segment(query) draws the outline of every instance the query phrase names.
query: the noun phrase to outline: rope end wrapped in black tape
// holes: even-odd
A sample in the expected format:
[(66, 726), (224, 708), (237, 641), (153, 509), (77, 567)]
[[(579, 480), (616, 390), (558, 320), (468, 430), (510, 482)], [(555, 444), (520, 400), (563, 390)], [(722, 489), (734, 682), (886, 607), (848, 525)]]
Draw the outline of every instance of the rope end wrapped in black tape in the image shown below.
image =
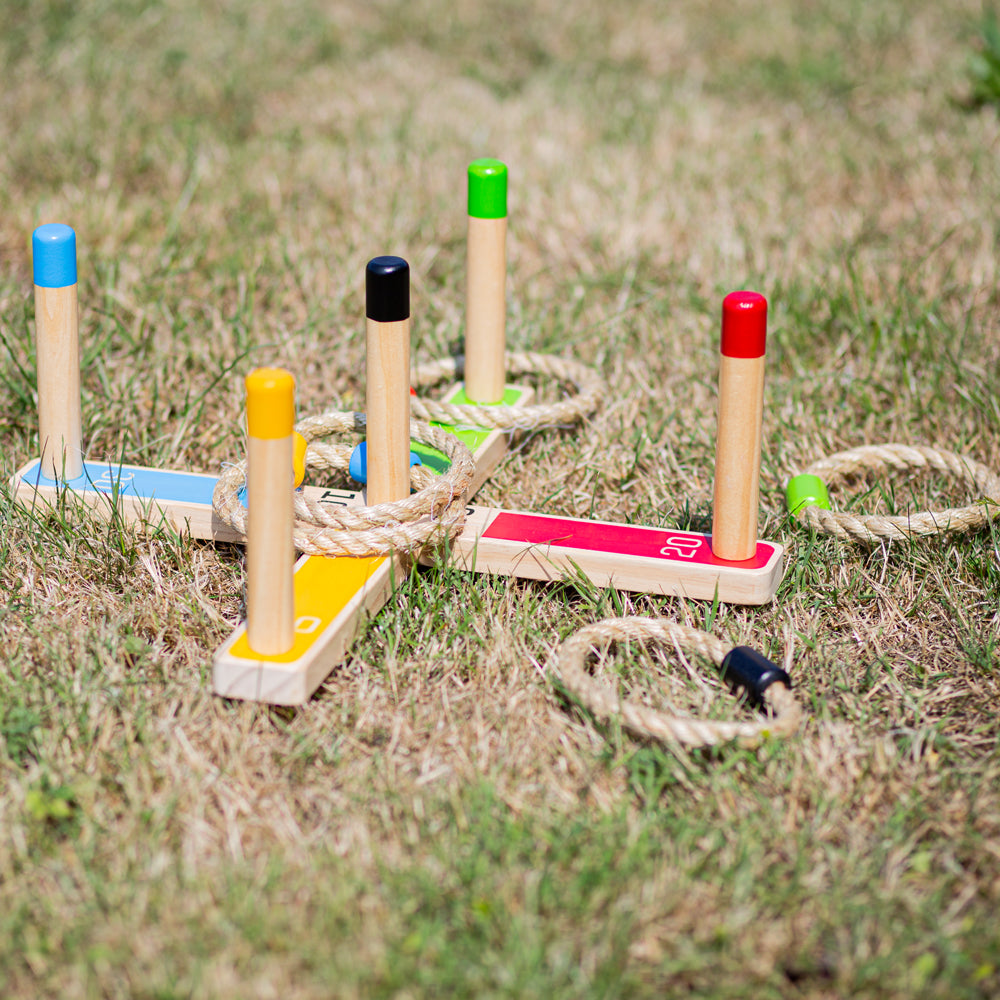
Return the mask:
[(755, 650), (746, 646), (740, 646), (732, 649), (725, 657), (721, 665), (723, 680), (729, 684), (734, 693), (739, 689), (745, 690), (748, 700), (756, 707), (763, 706), (763, 694), (772, 683), (779, 682), (792, 689), (792, 681), (787, 672)]

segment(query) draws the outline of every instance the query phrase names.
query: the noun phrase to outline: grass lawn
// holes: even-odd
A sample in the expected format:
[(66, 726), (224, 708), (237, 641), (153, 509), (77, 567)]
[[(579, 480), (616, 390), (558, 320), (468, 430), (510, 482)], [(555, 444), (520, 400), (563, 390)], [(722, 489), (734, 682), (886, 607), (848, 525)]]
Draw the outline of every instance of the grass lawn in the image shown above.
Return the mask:
[[(576, 997), (986, 998), (1000, 996), (1000, 530), (869, 548), (810, 534), (787, 517), (782, 496), (786, 477), (836, 449), (889, 441), (936, 445), (1000, 468), (998, 280), (1000, 125), (995, 107), (968, 102), (983, 8), (972, 0), (514, 2), (305, 0), (243, 4), (209, 0), (6, 0), (0, 22), (0, 448), (4, 480), (37, 453), (30, 231), (45, 221), (72, 224), (79, 241), (85, 442), (89, 457), (211, 473), (244, 454), (242, 377), (257, 364), (283, 364), (297, 375), (300, 413), (364, 407), (364, 263), (379, 253), (401, 254), (412, 264), (414, 362), (444, 357), (463, 335), (466, 163), (495, 155), (510, 165), (509, 346), (581, 358), (607, 378), (606, 404), (586, 427), (522, 437), (479, 499), (515, 509), (705, 530), (711, 518), (719, 312), (724, 293), (745, 286), (767, 294), (770, 313), (760, 533), (787, 546), (786, 574), (774, 603), (755, 609), (461, 574), (442, 561), (409, 578), (310, 703), (297, 711), (221, 700), (210, 694), (210, 658), (243, 612), (243, 550), (133, 529), (68, 510), (33, 513), (0, 492), (0, 996), (81, 998)], [(618, 613), (668, 616), (790, 662), (808, 720), (796, 738), (701, 754), (644, 743), (567, 705), (545, 675), (557, 644), (581, 625)], [(701, 666), (699, 685), (668, 655), (631, 653), (615, 660), (623, 685), (695, 715), (748, 716)], [(935, 478), (864, 481), (832, 492), (837, 507), (898, 513), (972, 502), (960, 486)]]

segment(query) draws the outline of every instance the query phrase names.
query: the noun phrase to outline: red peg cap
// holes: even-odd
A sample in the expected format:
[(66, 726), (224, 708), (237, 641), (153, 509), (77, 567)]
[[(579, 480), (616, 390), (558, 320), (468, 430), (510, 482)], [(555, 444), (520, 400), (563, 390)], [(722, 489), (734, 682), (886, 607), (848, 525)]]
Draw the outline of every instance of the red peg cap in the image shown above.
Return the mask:
[(734, 291), (724, 298), (722, 310), (721, 354), (731, 358), (761, 358), (765, 353), (767, 317), (767, 303), (765, 297), (759, 293), (751, 291)]

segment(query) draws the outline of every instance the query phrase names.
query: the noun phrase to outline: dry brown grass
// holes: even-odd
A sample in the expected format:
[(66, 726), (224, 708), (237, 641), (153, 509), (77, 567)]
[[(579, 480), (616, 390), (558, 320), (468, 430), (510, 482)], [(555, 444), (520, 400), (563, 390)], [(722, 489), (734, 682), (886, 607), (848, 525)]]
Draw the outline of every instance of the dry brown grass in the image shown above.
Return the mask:
[[(79, 231), (90, 454), (210, 472), (239, 453), (240, 376), (256, 363), (282, 362), (296, 371), (302, 412), (362, 402), (362, 270), (370, 255), (401, 252), (414, 269), (415, 360), (438, 358), (461, 336), (465, 163), (476, 155), (501, 155), (511, 167), (510, 338), (513, 346), (575, 354), (601, 369), (613, 391), (585, 433), (546, 433), (521, 442), (481, 496), (512, 508), (701, 527), (710, 515), (718, 299), (746, 284), (768, 293), (772, 310), (761, 529), (788, 546), (789, 566), (779, 600), (765, 609), (718, 608), (713, 630), (782, 658), (788, 649), (810, 719), (797, 739), (707, 756), (642, 745), (568, 707), (544, 678), (556, 642), (580, 624), (623, 611), (705, 624), (711, 609), (694, 603), (464, 576), (440, 565), (411, 578), (312, 702), (299, 712), (222, 702), (209, 695), (209, 656), (241, 614), (241, 553), (84, 520), (38, 522), (3, 500), (0, 629), (0, 989), (5, 996), (627, 995), (988, 997), (1000, 990), (997, 724), (1000, 572), (993, 535), (869, 551), (806, 536), (784, 516), (780, 487), (789, 473), (833, 449), (889, 439), (934, 443), (1000, 467), (995, 226), (997, 115), (957, 109), (977, 4), (658, 4), (407, 3), (231, 7), (178, 0), (143, 6), (120, 0), (87, 10), (25, 0), (11, 14), (0, 116), (0, 375), (0, 428), (9, 472), (35, 453), (27, 234), (39, 221), (67, 220)], [(639, 656), (621, 665), (637, 692), (662, 689), (678, 710), (727, 716), (740, 711), (718, 688)], [(930, 481), (896, 493), (903, 506), (949, 502), (948, 484)]]

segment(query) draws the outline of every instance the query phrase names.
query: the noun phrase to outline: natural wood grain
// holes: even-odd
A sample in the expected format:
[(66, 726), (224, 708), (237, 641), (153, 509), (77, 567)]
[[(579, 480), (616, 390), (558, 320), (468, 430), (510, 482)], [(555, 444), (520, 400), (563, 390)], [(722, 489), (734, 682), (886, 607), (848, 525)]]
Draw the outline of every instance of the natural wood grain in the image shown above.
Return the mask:
[(720, 355), (718, 427), (713, 506), (712, 550), (719, 558), (735, 562), (753, 557), (757, 539), (757, 529), (765, 358), (736, 358)]
[(77, 479), (82, 473), (83, 467), (77, 285), (61, 287), (35, 286), (39, 443), (42, 462), (49, 478), (63, 480)]
[(470, 216), (468, 221), (466, 321), (465, 348), (465, 391), (470, 400), (481, 403), (496, 403), (502, 400), (505, 385), (506, 313), (505, 291), (506, 279), (506, 218), (479, 218)]
[(247, 528), (247, 610), (249, 646), (260, 655), (286, 653), (293, 645), (295, 620), (292, 569), (295, 555), (292, 536), (293, 512), (290, 485), (292, 473), (292, 437), (261, 439), (250, 437), (248, 441), (247, 484), (248, 523)]
[(409, 425), (409, 385), (410, 319), (391, 322), (378, 322), (369, 318), (366, 322), (367, 336), (366, 370), (367, 466), (367, 497), (370, 505), (404, 499), (410, 492), (409, 461), (410, 446)]

